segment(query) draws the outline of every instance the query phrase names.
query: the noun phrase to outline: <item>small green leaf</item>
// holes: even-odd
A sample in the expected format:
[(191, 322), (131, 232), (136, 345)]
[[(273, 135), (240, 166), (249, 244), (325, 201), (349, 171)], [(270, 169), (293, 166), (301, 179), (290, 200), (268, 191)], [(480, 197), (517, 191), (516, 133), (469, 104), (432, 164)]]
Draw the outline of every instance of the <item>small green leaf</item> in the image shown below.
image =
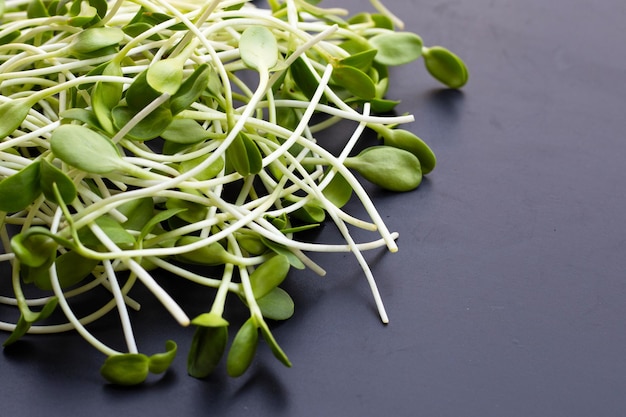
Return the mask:
[[(216, 160), (205, 169), (193, 177), (197, 180), (202, 181), (209, 180), (216, 177), (223, 170), (224, 166), (224, 161), (222, 157), (218, 157)], [(181, 162), (180, 167), (181, 172), (185, 172), (189, 171), (205, 161), (206, 157), (200, 157)]]
[(125, 164), (121, 158), (115, 145), (107, 138), (83, 126), (69, 124), (60, 126), (52, 133), (50, 141), (51, 149), (55, 156), (70, 165), (89, 173), (100, 174), (106, 174), (124, 168)]
[(113, 384), (125, 386), (137, 385), (143, 383), (146, 379), (149, 373), (150, 360), (145, 354), (127, 354), (119, 354), (108, 356), (100, 370), (101, 375), (108, 381)]
[(265, 246), (267, 247), (277, 254), (285, 256), (288, 260), (291, 266), (297, 269), (301, 270), (305, 269), (305, 265), (303, 263), (293, 252), (283, 245), (279, 244), (264, 237), (260, 237)]
[(154, 374), (164, 373), (169, 367), (175, 358), (177, 353), (177, 345), (173, 340), (168, 340), (165, 347), (166, 351), (162, 353), (153, 354), (149, 358), (149, 371)]
[[(211, 266), (222, 265), (230, 260), (230, 258), (226, 250), (222, 245), (217, 242), (213, 243), (191, 251), (178, 255), (179, 259), (196, 264), (207, 265)], [(177, 247), (183, 246), (194, 243), (200, 240), (201, 238), (194, 236), (184, 236), (175, 243)]]
[(262, 156), (260, 151), (258, 147), (254, 141), (248, 136), (242, 132), (238, 135), (242, 137), (249, 163), (249, 174), (256, 174), (260, 172), (263, 168), (262, 161)]
[(174, 116), (187, 108), (192, 104), (197, 101), (200, 96), (204, 93), (207, 88), (211, 74), (211, 68), (206, 64), (202, 64), (184, 81), (176, 93), (170, 98), (170, 108)]
[(362, 71), (356, 68), (348, 66), (338, 65), (334, 68), (331, 79), (333, 83), (344, 88), (357, 97), (367, 100), (373, 99), (376, 94), (376, 86), (370, 77)]
[(234, 139), (226, 150), (225, 153), (226, 164), (231, 167), (242, 176), (247, 176), (250, 172), (250, 165), (243, 137), (240, 133)]
[(325, 197), (332, 203), (339, 208), (343, 207), (350, 199), (353, 193), (353, 189), (349, 182), (339, 173), (335, 173), (335, 174), (328, 184), (322, 192)]
[(137, 75), (129, 87), (126, 91), (125, 96), (126, 102), (130, 108), (137, 112), (141, 110), (161, 95), (161, 93), (157, 91), (148, 84), (147, 79), (147, 70)]
[[(317, 79), (311, 71), (302, 57), (299, 57), (290, 65), (289, 70), (294, 82), (295, 88), (299, 89), (309, 100), (313, 97), (319, 85), (319, 83)], [(292, 110), (288, 108), (283, 108), (287, 110)]]
[(256, 299), (262, 298), (283, 282), (289, 272), (290, 266), (288, 259), (284, 256), (280, 255), (276, 255), (261, 264), (251, 273), (249, 278), (253, 293)]
[(17, 129), (18, 129), (27, 116), (32, 106), (31, 103), (24, 99), (18, 100), (10, 100), (5, 102), (0, 105), (0, 139), (3, 139), (13, 133)]
[(385, 29), (390, 30), (394, 30), (394, 25), (392, 21), (388, 16), (381, 14), (376, 13), (372, 14), (368, 13), (360, 13), (355, 15), (348, 20), (348, 23), (353, 24), (373, 24), (375, 28)]
[(281, 232), (285, 234), (296, 233), (311, 230), (320, 226), (320, 224), (307, 224), (299, 226), (286, 228), (285, 229), (281, 229)]
[(68, 24), (72, 26), (78, 27), (82, 27), (88, 25), (97, 15), (97, 9), (89, 4), (87, 1), (75, 1), (70, 9), (70, 13), (73, 17), (68, 20)]
[(273, 336), (269, 328), (265, 322), (261, 322), (259, 325), (262, 335), (264, 339), (269, 346), (272, 352), (277, 359), (287, 367), (291, 367), (292, 365), (287, 356), (284, 352), (280, 347)]
[(372, 49), (372, 45), (363, 38), (359, 37), (353, 37), (339, 44), (339, 46), (351, 55)]
[(391, 100), (385, 99), (375, 98), (370, 101), (371, 107), (372, 112), (376, 114), (382, 114), (391, 113), (400, 102), (401, 101), (395, 100)]
[(176, 215), (182, 211), (187, 210), (184, 208), (176, 208), (160, 211), (148, 220), (142, 228), (140, 233), (139, 240), (143, 239), (156, 227), (162, 222), (167, 220)]
[(379, 51), (374, 59), (380, 64), (393, 66), (404, 65), (417, 59), (421, 56), (423, 43), (421, 37), (416, 34), (409, 32), (389, 32), (377, 35), (369, 39), (370, 44)]
[(290, 220), (286, 213), (283, 213), (279, 216), (266, 216), (266, 219), (270, 221), (274, 227), (275, 227), (280, 230), (282, 230), (288, 227), (290, 227)]
[(0, 45), (5, 45), (13, 42), (13, 41), (21, 36), (21, 31), (17, 30), (14, 30), (1, 37), (0, 38)]
[(166, 93), (173, 97), (179, 90), (183, 81), (184, 73), (184, 65), (189, 55), (192, 51), (193, 43), (190, 43), (181, 53), (174, 57), (170, 58), (162, 59), (150, 65), (147, 71), (146, 78), (149, 85), (155, 90), (161, 93)]
[(356, 170), (367, 180), (387, 190), (401, 192), (413, 190), (419, 186), (422, 180), (422, 174), (419, 161), (416, 156), (409, 152), (404, 150), (388, 146), (374, 146), (366, 149), (356, 156), (347, 158), (344, 163), (348, 167)]
[(47, 9), (43, 2), (40, 0), (30, 0), (26, 9), (27, 13), (27, 18), (32, 19), (47, 17), (49, 16)]
[(221, 359), (225, 351), (228, 339), (228, 330), (226, 326), (210, 327), (198, 326), (194, 334), (188, 356), (187, 361), (187, 371), (192, 377), (199, 378), (205, 378), (214, 371)]
[(168, 198), (166, 202), (166, 207), (171, 210), (179, 210), (176, 214), (177, 217), (189, 223), (195, 223), (206, 219), (208, 211), (206, 206), (195, 202), (174, 198)]
[(41, 189), (48, 200), (57, 202), (57, 197), (54, 190), (54, 186), (55, 184), (64, 203), (69, 204), (73, 202), (77, 195), (76, 187), (71, 179), (61, 170), (49, 162), (45, 158), (41, 162), (40, 174), (41, 182)]
[(251, 317), (241, 326), (234, 339), (227, 357), (227, 373), (232, 377), (237, 377), (243, 375), (250, 365), (255, 355), (258, 342), (258, 329), (255, 320)]
[(8, 346), (14, 343), (27, 333), (31, 326), (31, 324), (25, 320), (21, 315), (17, 322), (15, 327), (7, 339), (3, 343), (4, 347)]
[(18, 303), (21, 315), (14, 330), (13, 331), (3, 344), (3, 346), (7, 346), (13, 343), (27, 333), (33, 323), (48, 318), (54, 311), (58, 303), (58, 298), (52, 296), (45, 304), (43, 308), (38, 312), (31, 311), (25, 303)]
[[(92, 109), (103, 129), (110, 134), (114, 134), (115, 132), (111, 116), (112, 109), (118, 105), (122, 97), (123, 87), (121, 83), (97, 82), (94, 87), (91, 94), (91, 99)], [(120, 65), (116, 62), (112, 61), (102, 69), (102, 75), (117, 76), (123, 76)]]
[(11, 240), (11, 248), (21, 263), (30, 267), (38, 267), (51, 264), (54, 259), (58, 245), (55, 241), (48, 236), (30, 233), (28, 231), (15, 235)]
[(253, 255), (258, 255), (264, 253), (267, 249), (259, 235), (250, 233), (238, 233), (236, 236), (237, 242), (241, 248), (243, 250), (247, 253)]
[[(124, 33), (134, 38), (139, 36), (153, 27), (154, 26), (150, 24), (145, 22), (136, 22), (134, 23), (130, 23), (122, 27)], [(147, 39), (158, 41), (162, 39), (162, 36), (158, 34), (154, 34)]]
[(374, 58), (377, 54), (377, 49), (370, 49), (368, 50), (362, 51), (351, 55), (348, 57), (342, 59), (338, 62), (343, 66), (348, 66), (356, 68), (362, 71), (367, 72), (371, 66), (373, 62)]
[(257, 174), (262, 168), (262, 156), (257, 146), (252, 139), (242, 132), (233, 140), (233, 141), (226, 151), (225, 155), (227, 163), (234, 168), (236, 172), (243, 176), (247, 176), (253, 174)]
[[(151, 112), (131, 128), (127, 135), (128, 138), (138, 141), (147, 141), (155, 138), (165, 131), (172, 121), (172, 115), (170, 111), (167, 107), (161, 106)], [(136, 116), (137, 111), (127, 106), (120, 105), (112, 109), (111, 116), (115, 127), (120, 130)]]
[(263, 317), (273, 320), (278, 320), (280, 321), (289, 319), (293, 316), (295, 309), (295, 305), (293, 300), (288, 293), (279, 287), (276, 287), (263, 297), (257, 300), (257, 303), (262, 313)]
[(60, 118), (67, 120), (73, 120), (81, 122), (88, 125), (90, 127), (98, 129), (100, 128), (100, 124), (96, 116), (93, 111), (87, 109), (81, 108), (71, 108), (60, 113)]
[(154, 203), (153, 199), (149, 197), (145, 197), (128, 201), (117, 207), (118, 212), (124, 215), (127, 219), (122, 225), (124, 229), (136, 231), (142, 230), (153, 215), (154, 211)]
[[(173, 19), (172, 17), (164, 13), (145, 11), (141, 14), (141, 21), (147, 22), (153, 26), (160, 24)], [(168, 26), (168, 29), (176, 31), (183, 30), (188, 30), (187, 26), (183, 22)]]
[(125, 35), (123, 31), (116, 27), (95, 27), (93, 28), (89, 28), (78, 33), (70, 46), (71, 53), (79, 57), (85, 56), (90, 53), (98, 51), (111, 46), (116, 46), (123, 40)]
[[(95, 220), (96, 225), (117, 245), (127, 247), (133, 247), (135, 243), (134, 237), (115, 219), (108, 215), (104, 215)], [(91, 248), (98, 248), (103, 247), (101, 242), (93, 233), (89, 227), (85, 227), (78, 230), (78, 236), (82, 244)]]
[(294, 217), (304, 222), (311, 224), (317, 224), (321, 223), (325, 220), (326, 216), (326, 212), (321, 204), (317, 201), (313, 200), (306, 203), (301, 207), (296, 210), (292, 213)]
[(434, 78), (451, 88), (460, 88), (466, 84), (468, 80), (468, 71), (464, 62), (456, 55), (447, 49), (440, 46), (435, 46), (424, 49), (424, 63), (428, 71)]
[(415, 155), (419, 159), (422, 173), (424, 175), (428, 174), (435, 168), (437, 160), (435, 155), (431, 148), (421, 139), (409, 131), (401, 129), (390, 129), (379, 125), (371, 127), (383, 137), (384, 145), (394, 147), (408, 151)]
[(244, 64), (250, 68), (260, 71), (266, 71), (271, 69), (276, 66), (279, 53), (276, 39), (270, 30), (263, 26), (250, 26), (244, 30), (240, 38), (239, 45), (240, 54)]
[(191, 323), (193, 325), (205, 327), (225, 327), (229, 326), (229, 322), (221, 316), (217, 314), (213, 313), (203, 313), (194, 318)]
[(183, 144), (192, 144), (200, 142), (210, 138), (211, 134), (196, 121), (191, 119), (179, 118), (174, 118), (171, 122), (161, 134), (162, 138), (168, 141)]
[(375, 23), (375, 27), (385, 29), (392, 30), (394, 29), (394, 25), (392, 20), (387, 16), (382, 14), (372, 14), (372, 19)]
[(98, 218), (95, 222), (102, 230), (116, 245), (121, 246), (130, 246), (134, 245), (135, 241), (133, 235), (128, 232), (119, 222), (112, 217), (106, 215)]
[(0, 181), (0, 211), (11, 213), (20, 211), (28, 207), (42, 192), (40, 181), (40, 161), (30, 162), (30, 164), (16, 173)]
[(94, 7), (95, 7), (97, 11), (97, 15), (101, 18), (103, 18), (106, 14), (108, 10), (108, 4), (107, 0), (88, 0), (89, 4)]

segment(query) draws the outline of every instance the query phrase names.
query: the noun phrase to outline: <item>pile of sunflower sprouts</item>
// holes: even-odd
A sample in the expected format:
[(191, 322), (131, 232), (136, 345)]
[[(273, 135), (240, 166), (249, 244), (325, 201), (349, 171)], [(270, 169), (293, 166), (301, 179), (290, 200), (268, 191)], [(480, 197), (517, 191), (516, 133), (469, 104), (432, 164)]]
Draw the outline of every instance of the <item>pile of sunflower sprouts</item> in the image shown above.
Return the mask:
[[(12, 294), (0, 295), (0, 303), (18, 308), (18, 322), (0, 321), (0, 329), (10, 333), (4, 345), (12, 344), (25, 334), (75, 331), (107, 357), (100, 373), (113, 384), (140, 384), (148, 374), (165, 372), (176, 353), (176, 343), (168, 341), (164, 354), (142, 355), (135, 339), (129, 310), (139, 310), (140, 304), (128, 295), (133, 286), (143, 284), (182, 326), (195, 325), (196, 331), (188, 357), (188, 373), (199, 378), (211, 373), (226, 350), (229, 323), (223, 315), (227, 296), (238, 297), (251, 316), (237, 331), (228, 353), (227, 370), (233, 376), (241, 375), (251, 363), (260, 334), (281, 362), (291, 365), (271, 333), (268, 322), (290, 318), (294, 302), (279, 285), (293, 269), (309, 269), (322, 276), (326, 272), (306, 254), (314, 252), (351, 252), (362, 268), (383, 323), (389, 320), (363, 251), (384, 247), (395, 253), (398, 234), (389, 231), (361, 182), (365, 179), (387, 189), (401, 192), (415, 189), (434, 165), (433, 153), (417, 136), (396, 127), (413, 121), (412, 115), (392, 115), (396, 102), (386, 98), (390, 66), (404, 64), (423, 55), (430, 73), (451, 87), (460, 87), (468, 76), (459, 59), (441, 47), (425, 48), (417, 35), (402, 31), (401, 22), (377, 1), (371, 1), (377, 11), (349, 18), (344, 9), (323, 9), (314, 0), (269, 1), (270, 9), (261, 9), (244, 0), (53, 0), (2, 0), (0, 4), (0, 237), (3, 249), (0, 262), (10, 264)], [(194, 318), (152, 277), (155, 270), (217, 290), (209, 311)], [(126, 347), (115, 348), (91, 334), (89, 325), (114, 310), (119, 316)], [(352, 135), (341, 139), (341, 151), (330, 152), (316, 140), (323, 131), (346, 119), (355, 125)], [(89, 314), (76, 316), (71, 300), (89, 295), (95, 288), (106, 288), (111, 301)], [(301, 240), (302, 233), (325, 222), (335, 224), (345, 243), (328, 244)], [(382, 143), (356, 155), (354, 151), (367, 128), (376, 131)], [(348, 201), (358, 201), (368, 218), (358, 218), (344, 210)], [(357, 242), (352, 236), (354, 227), (377, 233), (371, 241)], [(60, 311), (66, 322), (50, 322), (49, 315)]]

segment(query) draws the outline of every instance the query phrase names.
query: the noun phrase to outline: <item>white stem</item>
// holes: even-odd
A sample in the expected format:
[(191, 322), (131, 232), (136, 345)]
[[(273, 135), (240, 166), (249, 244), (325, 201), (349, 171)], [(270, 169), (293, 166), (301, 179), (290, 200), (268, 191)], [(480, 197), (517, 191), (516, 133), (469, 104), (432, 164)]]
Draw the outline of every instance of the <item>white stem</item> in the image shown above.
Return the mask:
[(110, 252), (118, 254), (123, 262), (157, 298), (178, 322), (182, 326), (187, 326), (191, 323), (189, 318), (182, 309), (170, 296), (139, 263), (132, 259), (127, 257), (124, 253), (104, 232), (98, 225), (92, 224), (89, 228)]
[(111, 263), (109, 260), (105, 260), (103, 263), (108, 281), (117, 306), (124, 335), (127, 345), (129, 353), (138, 353), (136, 342), (133, 333), (132, 327), (126, 306), (123, 294)]

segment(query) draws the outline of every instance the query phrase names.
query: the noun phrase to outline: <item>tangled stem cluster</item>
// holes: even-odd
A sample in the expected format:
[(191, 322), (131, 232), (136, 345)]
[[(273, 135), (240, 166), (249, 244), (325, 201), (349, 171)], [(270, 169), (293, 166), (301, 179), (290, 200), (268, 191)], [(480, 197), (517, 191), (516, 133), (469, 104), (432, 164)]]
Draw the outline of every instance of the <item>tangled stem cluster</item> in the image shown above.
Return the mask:
[[(398, 102), (385, 98), (390, 79), (389, 67), (422, 59), (429, 73), (453, 89), (468, 81), (464, 63), (444, 47), (425, 47), (418, 35), (404, 31), (399, 20), (377, 1), (371, 1), (377, 11), (348, 17), (347, 10), (322, 8), (313, 0), (272, 0), (266, 10), (243, 0), (2, 0), (0, 4), (0, 237), (3, 249), (0, 261), (10, 264), (12, 293), (0, 296), (0, 303), (18, 307), (18, 322), (0, 321), (0, 329), (11, 332), (4, 344), (11, 344), (27, 333), (76, 331), (107, 357), (100, 372), (110, 382), (128, 385), (140, 383), (151, 373), (165, 372), (177, 352), (176, 344), (168, 340), (165, 352), (148, 356), (139, 351), (128, 309), (139, 310), (139, 303), (128, 294), (139, 283), (147, 287), (180, 324), (196, 328), (188, 358), (188, 372), (197, 378), (210, 374), (228, 349), (226, 364), (229, 375), (240, 376), (251, 364), (260, 335), (283, 364), (291, 364), (271, 333), (268, 321), (288, 319), (293, 313), (293, 300), (280, 286), (291, 270), (308, 268), (323, 276), (326, 272), (306, 254), (312, 252), (352, 252), (364, 271), (383, 323), (389, 320), (362, 251), (383, 247), (395, 252), (397, 234), (389, 231), (362, 184), (363, 179), (391, 191), (413, 191), (435, 166), (435, 155), (419, 137), (397, 126), (413, 121), (412, 116), (389, 115)], [(217, 291), (208, 312), (193, 318), (152, 276), (155, 268)], [(117, 309), (127, 346), (117, 349), (92, 335), (88, 325)], [(250, 314), (227, 350), (229, 321), (223, 316), (228, 295), (238, 297)], [(323, 131), (343, 120), (355, 122), (352, 136), (342, 139), (340, 152), (331, 153), (316, 140)], [(328, 244), (303, 241), (300, 233), (324, 222), (333, 222), (346, 243)], [(109, 303), (86, 315), (78, 316), (71, 305), (102, 286), (112, 295)], [(354, 150), (365, 129), (374, 129), (382, 142), (355, 155)], [(352, 236), (353, 227), (378, 233), (370, 242), (356, 242)], [(368, 218), (358, 218), (343, 209), (350, 200), (360, 202)], [(198, 272), (197, 264), (221, 268), (219, 277)], [(47, 320), (54, 311), (61, 312), (65, 323), (51, 323)], [(43, 292), (43, 296), (29, 297), (31, 287)]]

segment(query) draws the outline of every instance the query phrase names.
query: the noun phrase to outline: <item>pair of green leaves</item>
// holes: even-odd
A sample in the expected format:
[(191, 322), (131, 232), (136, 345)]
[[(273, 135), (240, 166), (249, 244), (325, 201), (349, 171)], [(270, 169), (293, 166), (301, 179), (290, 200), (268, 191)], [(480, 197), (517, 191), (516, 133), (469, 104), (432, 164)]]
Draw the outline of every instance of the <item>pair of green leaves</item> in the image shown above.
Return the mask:
[(238, 377), (244, 374), (251, 364), (254, 358), (257, 348), (259, 340), (259, 333), (269, 346), (274, 356), (287, 367), (291, 367), (291, 363), (286, 355), (275, 339), (268, 326), (264, 321), (258, 322), (254, 317), (250, 317), (240, 328), (235, 336), (227, 357), (226, 366), (227, 373), (232, 377)]
[(166, 348), (165, 352), (154, 354), (150, 356), (138, 353), (119, 354), (108, 356), (100, 370), (102, 376), (108, 381), (114, 384), (126, 386), (137, 385), (145, 381), (150, 374), (161, 374), (167, 370), (175, 358), (177, 351), (177, 344), (170, 340), (166, 342)]
[(76, 187), (70, 178), (60, 169), (45, 159), (41, 159), (31, 163), (16, 173), (0, 181), (0, 211), (9, 212), (17, 212), (26, 208), (37, 198), (43, 193), (49, 201), (58, 201), (54, 188), (56, 186), (63, 201), (67, 204), (71, 203), (76, 197)]
[(72, 17), (67, 21), (70, 25), (83, 28), (95, 25), (98, 22), (105, 16), (108, 8), (108, 4), (106, 0), (74, 0), (69, 9), (69, 13)]
[(286, 278), (290, 269), (291, 263), (288, 257), (277, 254), (256, 268), (250, 276), (250, 284), (256, 301), (264, 317), (273, 320), (286, 320), (292, 316), (294, 312), (294, 305), (293, 301), (287, 292), (280, 288), (279, 286)]
[[(377, 88), (375, 83), (367, 73), (371, 67), (376, 50), (371, 49), (358, 52), (349, 57), (337, 60), (333, 62), (333, 71), (331, 79), (332, 84), (346, 90), (351, 94), (359, 99), (366, 100), (371, 100), (375, 98), (377, 94)], [(293, 82), (284, 84), (288, 87), (282, 93), (289, 96), (296, 96), (301, 95), (301, 98), (312, 99), (319, 84), (317, 78), (302, 57), (298, 57), (289, 67), (289, 73)]]
[(225, 155), (227, 167), (228, 167), (243, 176), (253, 175), (259, 173), (263, 167), (262, 155), (257, 145), (248, 135), (241, 131), (234, 139), (226, 150)]
[[(188, 374), (196, 378), (204, 378), (213, 373), (223, 356), (228, 344), (228, 322), (209, 313), (200, 316), (192, 322), (196, 327), (188, 357), (187, 366)], [(233, 377), (241, 376), (250, 366), (254, 358), (257, 349), (259, 338), (259, 331), (277, 359), (286, 366), (291, 367), (291, 362), (276, 341), (265, 321), (258, 321), (255, 317), (251, 317), (240, 328), (234, 338), (227, 356), (226, 365), (227, 373)]]
[[(350, 56), (332, 61), (333, 67), (331, 82), (334, 86), (347, 90), (353, 97), (352, 101), (366, 101), (371, 102), (375, 112), (383, 112), (390, 111), (398, 102), (383, 99), (388, 85), (386, 66), (392, 65), (401, 65), (416, 59), (420, 56), (422, 45), (419, 36), (407, 32), (397, 33), (391, 31), (368, 40), (351, 39), (339, 45), (348, 52)], [(318, 85), (317, 79), (301, 56), (290, 65), (290, 75), (294, 81), (290, 88), (289, 94), (293, 94), (293, 90), (301, 92), (305, 97), (311, 99)]]
[(77, 27), (85, 27), (92, 26), (105, 16), (108, 6), (106, 0), (74, 0), (68, 5), (69, 2), (55, 0), (53, 1), (31, 0), (26, 9), (27, 17), (32, 19), (45, 17), (56, 16), (69, 15), (68, 24)]
[[(238, 45), (241, 59), (246, 66), (257, 71), (262, 74), (262, 79), (267, 79), (269, 71), (277, 65), (279, 54), (278, 45), (276, 39), (270, 30), (263, 26), (249, 26), (241, 35)], [(226, 166), (243, 176), (253, 175), (259, 173), (263, 167), (261, 153), (255, 142), (245, 132), (239, 132), (225, 151)], [(260, 90), (266, 87), (260, 84)]]
[(425, 67), (433, 77), (448, 87), (457, 89), (465, 85), (468, 80), (468, 71), (464, 62), (455, 54), (446, 48), (440, 46), (424, 47), (421, 39), (418, 35), (408, 32), (389, 32), (370, 37), (369, 42), (378, 52), (375, 59), (378, 63), (389, 66), (404, 65), (423, 57)]
[[(182, 66), (173, 62), (172, 59), (159, 61), (145, 71), (138, 75), (125, 93), (126, 104), (120, 104), (112, 109), (113, 123), (117, 129), (121, 129), (139, 112), (165, 92), (172, 95), (167, 101), (147, 115), (127, 133), (129, 138), (141, 141), (149, 140), (161, 136), (166, 139), (177, 143), (192, 144), (206, 139), (210, 136), (198, 123), (192, 120), (175, 118), (176, 115), (186, 109), (202, 95), (208, 85), (210, 70), (207, 64), (200, 65), (186, 80), (182, 80)], [(164, 71), (175, 75), (168, 78), (160, 77), (159, 73)]]
[[(181, 59), (172, 58), (159, 61), (137, 76), (124, 94), (121, 83), (97, 82), (91, 94), (93, 111), (98, 121), (97, 127), (112, 135), (120, 130), (148, 105), (165, 93), (171, 96), (166, 102), (154, 109), (135, 124), (127, 134), (130, 139), (141, 141), (153, 139), (161, 135), (172, 140), (196, 143), (207, 138), (207, 134), (198, 123), (191, 120), (175, 119), (176, 115), (186, 109), (202, 95), (208, 85), (210, 70), (207, 64), (199, 65), (190, 76), (183, 80), (182, 54)], [(103, 68), (102, 75), (122, 76), (118, 61), (112, 61)], [(167, 78), (161, 75), (168, 73)], [(124, 96), (126, 102), (121, 102)], [(188, 134), (181, 134), (184, 130)]]
[(351, 93), (360, 101), (366, 101), (370, 102), (372, 109), (375, 113), (385, 113), (391, 111), (399, 102), (385, 98), (389, 83), (388, 74), (388, 67), (403, 65), (419, 58), (422, 50), (422, 40), (418, 35), (408, 32), (395, 32), (390, 30), (366, 40), (351, 39), (340, 45), (352, 54), (348, 57), (344, 58), (335, 67), (333, 74), (333, 80), (340, 86), (347, 89)]
[(374, 124), (369, 125), (369, 127), (378, 133), (383, 140), (384, 145), (406, 150), (410, 152), (416, 156), (420, 162), (421, 169), (423, 176), (429, 173), (435, 168), (437, 161), (436, 156), (430, 147), (420, 138), (411, 132), (403, 129), (392, 129), (382, 125)]
[[(74, 248), (74, 244), (42, 227), (34, 227), (16, 235), (11, 240), (11, 248), (16, 257), (20, 262), (20, 274), (23, 282), (27, 284), (33, 283), (42, 290), (52, 290), (49, 272), (50, 266), (54, 263), (60, 287), (66, 288), (77, 284), (87, 277), (100, 262), (97, 260), (84, 257), (79, 251)], [(59, 244), (70, 249), (57, 257), (57, 252)]]
[[(196, 327), (187, 361), (188, 374), (197, 378), (204, 378), (213, 372), (223, 357), (228, 341), (228, 322), (214, 313), (205, 313), (195, 318), (192, 322)], [(271, 319), (282, 320), (289, 318), (293, 313), (293, 302), (286, 292), (278, 287), (285, 279), (289, 270), (289, 262), (284, 256), (276, 255), (257, 267), (249, 277), (253, 294), (264, 316)], [(259, 339), (258, 335), (260, 331), (264, 339), (269, 345), (275, 357), (288, 367), (291, 363), (272, 335), (270, 329), (262, 318), (253, 316), (243, 324), (237, 333), (229, 350), (227, 360), (227, 372), (234, 377), (242, 375), (249, 367), (255, 354)], [(241, 299), (245, 302), (245, 297), (240, 295)]]

